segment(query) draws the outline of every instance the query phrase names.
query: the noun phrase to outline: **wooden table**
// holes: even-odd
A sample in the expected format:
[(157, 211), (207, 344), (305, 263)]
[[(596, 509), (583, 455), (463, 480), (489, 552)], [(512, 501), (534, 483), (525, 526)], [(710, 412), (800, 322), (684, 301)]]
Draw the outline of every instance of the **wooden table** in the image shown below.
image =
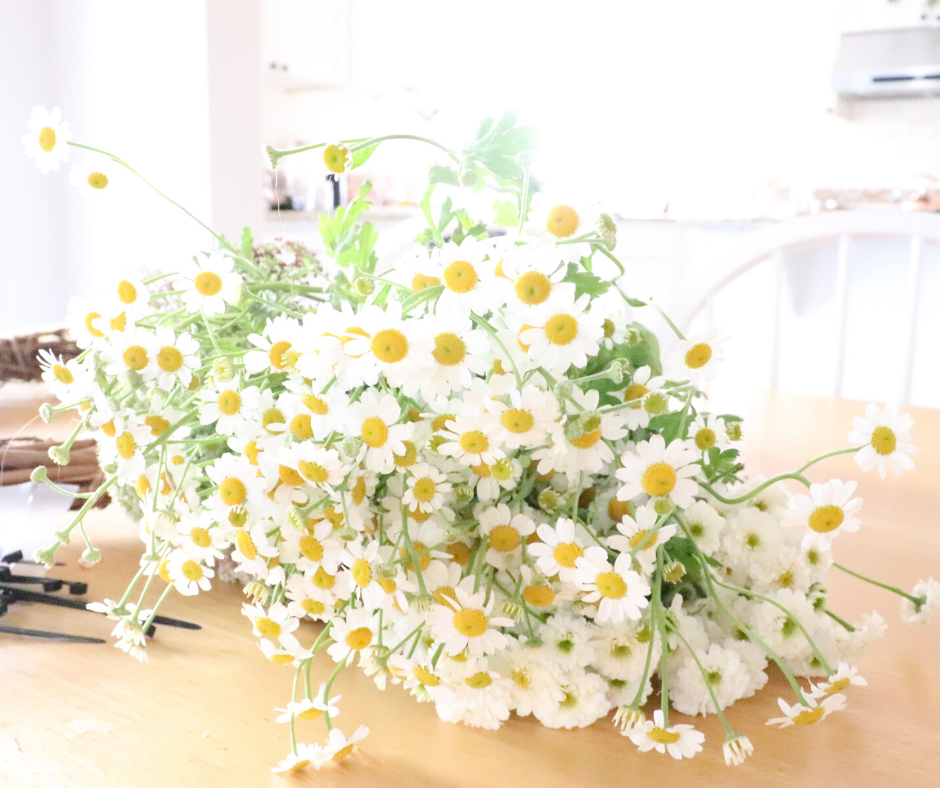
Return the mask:
[[(728, 714), (733, 725), (750, 736), (757, 752), (740, 768), (725, 767), (721, 753), (722, 733), (715, 717), (693, 720), (707, 735), (705, 752), (682, 764), (655, 753), (641, 754), (606, 721), (580, 731), (551, 731), (528, 719), (512, 719), (497, 733), (441, 723), (430, 704), (418, 704), (397, 687), (382, 694), (357, 670), (343, 673), (334, 689), (344, 697), (338, 724), (347, 734), (365, 722), (372, 732), (355, 758), (285, 778), (268, 770), (289, 752), (288, 728), (273, 721), (289, 697), (294, 670), (264, 661), (240, 611), (241, 589), (222, 585), (192, 600), (172, 595), (161, 612), (201, 623), (203, 631), (193, 632), (161, 627), (148, 649), (150, 662), (141, 666), (111, 646), (56, 644), (0, 634), (0, 784), (5, 788), (52, 786), (215, 788), (297, 785), (374, 786), (614, 786), (635, 785), (758, 786), (852, 785), (937, 786), (940, 782), (940, 677), (937, 672), (940, 622), (912, 630), (899, 622), (897, 598), (833, 571), (829, 576), (836, 610), (851, 618), (878, 607), (889, 623), (888, 638), (860, 663), (869, 688), (851, 688), (848, 709), (817, 726), (779, 731), (763, 724), (778, 713), (776, 696), (789, 697), (782, 677), (775, 673), (759, 696), (736, 704)], [(940, 498), (940, 411), (915, 411), (916, 469), (902, 478), (881, 482), (876, 472), (861, 475), (850, 458), (835, 458), (811, 474), (815, 480), (858, 477), (864, 504), (862, 531), (836, 540), (839, 560), (906, 588), (930, 574), (940, 575), (940, 540), (936, 532)], [(756, 404), (746, 425), (747, 458), (752, 473), (786, 470), (825, 450), (844, 445), (852, 416), (862, 413), (863, 404), (773, 394)], [(90, 598), (119, 597), (142, 552), (134, 529), (113, 509), (90, 517), (92, 535), (106, 556), (97, 568), (84, 572), (75, 566), (81, 546), (66, 547), (59, 556), (69, 564), (54, 574), (90, 582)], [(108, 637), (110, 622), (86, 613), (19, 605), (4, 620), (11, 624)], [(300, 741), (322, 740), (321, 723), (298, 723)], [(314, 666), (317, 678), (326, 677), (330, 660), (324, 653)]]

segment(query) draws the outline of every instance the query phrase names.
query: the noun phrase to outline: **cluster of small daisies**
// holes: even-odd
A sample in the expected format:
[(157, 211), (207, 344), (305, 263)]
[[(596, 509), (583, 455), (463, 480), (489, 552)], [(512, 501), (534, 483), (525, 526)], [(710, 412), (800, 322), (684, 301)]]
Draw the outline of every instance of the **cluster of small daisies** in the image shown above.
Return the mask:
[[(336, 298), (328, 282), (285, 288), (232, 249), (202, 255), (156, 278), (121, 280), (104, 299), (72, 302), (69, 327), (84, 353), (72, 362), (44, 356), (44, 377), (63, 404), (44, 413), (74, 408), (98, 442), (106, 483), (136, 514), (145, 548), (138, 577), (123, 599), (95, 607), (115, 619), (119, 647), (143, 661), (153, 609), (141, 609), (151, 582), (190, 596), (207, 591), (217, 578), (240, 578), (250, 601), (243, 606), (264, 657), (307, 677), (278, 720), (295, 728), (314, 718), (326, 724), (326, 744), (295, 744), (279, 771), (343, 760), (369, 732), (362, 725), (348, 738), (333, 725), (340, 698), (330, 695), (339, 672), (357, 664), (382, 689), (397, 684), (449, 721), (496, 730), (514, 712), (555, 728), (584, 727), (608, 715), (637, 747), (689, 758), (702, 749), (703, 735), (689, 725), (669, 725), (669, 707), (688, 715), (718, 713), (727, 732), (726, 762), (740, 764), (754, 748), (726, 722), (722, 709), (762, 688), (770, 660), (785, 673), (797, 698), (773, 724), (811, 724), (844, 707), (847, 686), (865, 683), (852, 664), (886, 627), (877, 613), (854, 626), (830, 611), (824, 581), (835, 537), (860, 528), (854, 482), (831, 481), (789, 498), (779, 479), (742, 481), (732, 444), (741, 438), (740, 422), (695, 408), (723, 353), (717, 333), (680, 340), (665, 363), (616, 286), (583, 293), (586, 274), (596, 288), (591, 261), (610, 229), (587, 226), (578, 208), (547, 206), (539, 233), (416, 248), (356, 297)], [(850, 436), (860, 466), (899, 473), (911, 467), (910, 417), (870, 405)], [(940, 604), (940, 584), (931, 578), (904, 596), (902, 615), (911, 622), (927, 620)], [(49, 156), (63, 136), (56, 125), (47, 151), (49, 117), (33, 115), (38, 150)], [(336, 667), (313, 692), (310, 677), (314, 656), (324, 649)], [(48, 563), (94, 502), (95, 496), (40, 559)], [(648, 720), (643, 710), (657, 679), (662, 706)], [(66, 462), (72, 438), (52, 454)], [(128, 601), (137, 583), (144, 583), (138, 604)], [(821, 679), (803, 688), (796, 675)]]

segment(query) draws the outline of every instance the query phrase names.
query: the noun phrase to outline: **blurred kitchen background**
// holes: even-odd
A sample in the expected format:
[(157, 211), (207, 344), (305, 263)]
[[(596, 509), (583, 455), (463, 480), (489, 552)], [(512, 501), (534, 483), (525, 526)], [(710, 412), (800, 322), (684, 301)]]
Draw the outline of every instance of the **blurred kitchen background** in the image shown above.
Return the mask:
[[(676, 309), (751, 236), (808, 214), (860, 210), (902, 213), (940, 211), (940, 5), (921, 0), (661, 0), (642, 2), (433, 2), (424, 0), (177, 0), (148, 4), (108, 0), (5, 0), (0, 7), (0, 206), (5, 251), (0, 295), (0, 331), (9, 332), (61, 321), (71, 294), (91, 295), (127, 269), (163, 270), (211, 243), (204, 231), (129, 175), (108, 201), (86, 198), (70, 187), (66, 174), (40, 176), (19, 142), (33, 105), (59, 106), (80, 141), (116, 153), (208, 224), (235, 238), (247, 224), (259, 239), (296, 238), (317, 249), (317, 215), (333, 208), (334, 196), (317, 153), (286, 158), (274, 175), (261, 150), (388, 133), (421, 134), (459, 148), (483, 117), (514, 108), (542, 137), (533, 173), (549, 193), (575, 205), (598, 203), (620, 224), (617, 254), (628, 266), (625, 289)], [(836, 239), (801, 249), (743, 278), (716, 303), (714, 318), (728, 336), (728, 374), (715, 393), (734, 405), (746, 391), (772, 384), (792, 391), (831, 394), (835, 354), (844, 353), (843, 396), (940, 407), (940, 369), (935, 360), (940, 331), (940, 247), (927, 243), (912, 280), (909, 239), (856, 241), (849, 269), (839, 267)], [(341, 185), (341, 202), (367, 178), (375, 185), (369, 219), (395, 243), (412, 233), (433, 151), (406, 142), (386, 145)], [(781, 319), (779, 375), (769, 370), (771, 320)], [(834, 321), (844, 316), (846, 341), (836, 348)], [(843, 311), (836, 281), (848, 269)], [(905, 364), (909, 354), (913, 371), (904, 392)], [(634, 315), (662, 327), (653, 314)]]

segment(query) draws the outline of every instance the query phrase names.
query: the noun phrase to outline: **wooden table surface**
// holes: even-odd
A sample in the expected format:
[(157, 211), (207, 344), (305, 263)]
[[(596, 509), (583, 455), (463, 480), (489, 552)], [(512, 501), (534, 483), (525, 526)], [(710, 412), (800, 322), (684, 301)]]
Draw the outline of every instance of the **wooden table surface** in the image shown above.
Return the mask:
[[(716, 717), (675, 720), (694, 723), (707, 735), (705, 752), (681, 764), (656, 753), (641, 754), (605, 720), (578, 731), (548, 731), (532, 719), (512, 719), (497, 733), (440, 722), (430, 704), (418, 704), (397, 686), (381, 693), (357, 669), (341, 674), (334, 691), (343, 696), (338, 724), (347, 735), (363, 722), (372, 730), (358, 754), (341, 763), (285, 777), (268, 770), (289, 752), (288, 726), (275, 723), (275, 709), (288, 701), (294, 670), (264, 660), (239, 609), (243, 598), (239, 587), (221, 585), (191, 600), (172, 594), (161, 612), (202, 624), (198, 632), (161, 627), (148, 648), (150, 662), (140, 665), (110, 645), (59, 644), (0, 634), (0, 785), (4, 788), (63, 787), (215, 788), (305, 785), (348, 786), (836, 786), (940, 786), (940, 620), (916, 629), (899, 622), (897, 598), (832, 570), (830, 580), (835, 609), (850, 619), (877, 608), (889, 622), (889, 634), (859, 665), (870, 686), (848, 690), (848, 709), (815, 726), (778, 730), (763, 723), (778, 714), (777, 695), (790, 699), (783, 678), (774, 672), (765, 690), (729, 709), (730, 723), (751, 738), (757, 752), (742, 767), (725, 767), (721, 753), (722, 733)], [(914, 472), (882, 482), (875, 471), (861, 475), (851, 458), (840, 457), (812, 470), (814, 480), (858, 477), (864, 502), (862, 531), (836, 540), (837, 560), (908, 589), (919, 579), (940, 574), (940, 541), (937, 531), (940, 502), (940, 411), (915, 410), (914, 438), (919, 448)], [(777, 394), (760, 399), (746, 423), (746, 455), (751, 473), (784, 471), (821, 452), (845, 445), (851, 417), (862, 413), (864, 404)], [(89, 581), (89, 599), (119, 598), (142, 553), (134, 528), (113, 509), (92, 515), (89, 528), (105, 558), (88, 572), (76, 567), (79, 545), (62, 549), (56, 576)], [(111, 624), (101, 616), (19, 604), (3, 620), (8, 624), (107, 637)], [(322, 722), (299, 722), (299, 741), (322, 741)], [(315, 681), (325, 678), (332, 663), (324, 652), (315, 663)], [(6, 412), (4, 433), (14, 429), (16, 410)], [(41, 435), (44, 424), (33, 425), (28, 433)]]

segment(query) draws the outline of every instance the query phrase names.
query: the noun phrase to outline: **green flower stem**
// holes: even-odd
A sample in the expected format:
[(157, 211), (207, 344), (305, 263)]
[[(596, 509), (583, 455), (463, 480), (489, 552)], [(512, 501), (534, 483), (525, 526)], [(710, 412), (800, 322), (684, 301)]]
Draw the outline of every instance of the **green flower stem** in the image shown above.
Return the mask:
[[(649, 676), (657, 633), (654, 619), (651, 609), (650, 630), (650, 640), (644, 667), (636, 695), (630, 707), (638, 710), (643, 701), (643, 695)], [(663, 648), (667, 648), (666, 644), (663, 644)]]
[(727, 505), (734, 505), (746, 502), (765, 490), (772, 485), (787, 479), (794, 479), (809, 487), (811, 483), (798, 472), (791, 472), (780, 474), (766, 481), (745, 495), (735, 498), (727, 498), (716, 492), (706, 481), (699, 479), (694, 479), (697, 483), (719, 501)]
[(522, 235), (525, 221), (527, 217), (527, 213), (530, 183), (530, 169), (526, 165), (523, 169), (523, 180), (520, 202), (518, 230), (518, 235)]
[[(269, 308), (277, 309), (281, 312), (297, 319), (303, 319), (303, 314), (290, 309), (276, 302), (267, 300), (246, 291), (243, 295), (247, 300), (265, 305)], [(211, 331), (209, 331), (213, 344), (218, 352), (220, 352), (212, 335)]]
[[(151, 625), (161, 605), (169, 593), (173, 588), (173, 583), (167, 585), (155, 604), (150, 615), (142, 625), (143, 630), (146, 631)], [(136, 618), (136, 610), (134, 615)]]
[[(63, 535), (68, 536), (75, 527), (79, 525), (87, 514), (101, 497), (111, 486), (117, 482), (117, 474), (114, 474), (101, 484), (95, 492), (89, 497), (72, 522), (64, 531)], [(56, 543), (56, 547), (63, 542), (59, 539)]]
[(708, 691), (720, 721), (728, 737), (734, 736), (735, 732), (728, 723), (722, 710), (709, 680), (708, 676), (695, 651), (682, 634), (677, 624), (673, 622), (667, 622), (668, 627), (676, 635), (686, 648), (692, 657), (701, 673), (704, 683)]
[(361, 276), (373, 280), (381, 282), (391, 287), (411, 293), (413, 293), (410, 287), (407, 286), (382, 277), (382, 276), (369, 273), (361, 269), (356, 269), (356, 277)]
[[(651, 626), (655, 625), (659, 633), (662, 645), (660, 662), (661, 698), (660, 704), (664, 720), (664, 729), (669, 727), (668, 672), (669, 644), (665, 624), (665, 615), (662, 603), (661, 592), (663, 568), (663, 546), (658, 546), (657, 551), (657, 566), (654, 572), (651, 599)], [(641, 684), (640, 691), (644, 688)]]
[(261, 281), (247, 283), (245, 287), (246, 291), (251, 292), (259, 290), (282, 290), (294, 293), (312, 293), (321, 294), (326, 292), (325, 288), (288, 282), (269, 282)]
[(625, 268), (616, 256), (613, 255), (611, 251), (607, 249), (606, 244), (594, 243), (592, 247), (603, 254), (615, 264), (619, 270), (620, 277), (626, 274)]
[(87, 150), (101, 154), (109, 157), (116, 163), (124, 167), (136, 176), (160, 196), (178, 208), (195, 221), (215, 238), (224, 247), (235, 254), (235, 249), (227, 242), (223, 236), (217, 233), (188, 210), (184, 207), (169, 197), (158, 189), (131, 166), (120, 158), (108, 152), (89, 146), (73, 142), (67, 142), (70, 146)]
[[(159, 574), (158, 570), (159, 564), (166, 556), (173, 546), (167, 543), (164, 547), (160, 555), (153, 572), (148, 576), (138, 600), (137, 607), (132, 617), (132, 621), (136, 621), (138, 613), (143, 606), (143, 602), (155, 577)], [(166, 595), (174, 587), (171, 581), (160, 596), (144, 629), (146, 629)]]
[(311, 689), (311, 680), (312, 658), (304, 659), (305, 667), (305, 698), (309, 700), (313, 700)]
[(830, 610), (826, 609), (823, 611), (831, 618), (844, 627), (848, 631), (853, 633), (857, 629), (839, 616)]
[[(267, 152), (273, 166), (275, 169), (280, 159), (288, 156), (312, 150), (326, 147), (328, 143), (322, 142), (299, 148), (280, 151), (268, 146)], [(339, 140), (343, 144), (358, 143), (367, 138), (356, 138), (352, 139)]]
[(916, 597), (908, 593), (897, 587), (882, 583), (855, 571), (834, 561), (833, 566), (867, 583), (892, 592), (909, 600), (919, 608), (926, 601), (926, 597)]
[(143, 574), (145, 569), (142, 565), (131, 581), (117, 605), (118, 608), (122, 608), (125, 606), (133, 591)]
[(389, 649), (388, 657), (395, 654), (409, 642), (416, 635), (421, 633), (425, 625), (424, 622), (419, 624), (395, 646)]
[[(292, 712), (289, 725), (292, 754), (297, 755), (297, 751), (295, 727), (295, 716)], [(303, 668), (303, 662), (298, 667), (293, 680), (292, 689), (292, 702), (296, 702), (297, 686), (299, 681), (300, 673)]]
[(677, 435), (682, 438), (685, 434), (693, 392), (689, 391), (686, 396), (685, 402), (681, 413), (682, 413), (679, 427)]
[(506, 355), (510, 362), (518, 389), (522, 389), (522, 380), (515, 362), (512, 356), (508, 351), (503, 343), (499, 338), (495, 329), (488, 321), (472, 312), (471, 311), (470, 316), (473, 322), (488, 332)]
[(403, 314), (407, 314), (413, 308), (426, 301), (437, 298), (445, 289), (445, 285), (437, 285), (426, 287), (411, 295), (406, 298), (401, 302)]
[(356, 143), (350, 150), (351, 153), (367, 148), (385, 141), (394, 140), (409, 140), (423, 142), (437, 148), (445, 153), (453, 160), (457, 162), (457, 156), (452, 150), (441, 144), (433, 140), (424, 137), (412, 135), (388, 135), (380, 137), (368, 139), (364, 141)]
[(646, 534), (636, 547), (631, 549), (630, 555), (634, 556), (639, 552), (646, 548), (650, 541), (662, 528), (672, 515), (672, 513), (668, 513), (661, 516), (650, 530)]
[(408, 530), (407, 516), (408, 510), (407, 506), (402, 505), (402, 534), (404, 539), (406, 551), (410, 557), (418, 580), (419, 590), (422, 595), (427, 594), (427, 590), (422, 575), (419, 563), (419, 559), (414, 549)]
[[(348, 657), (344, 657), (333, 671), (325, 684), (322, 699), (324, 706), (329, 707), (329, 693), (336, 678), (343, 668), (345, 668)], [(328, 732), (332, 730), (332, 726), (329, 711), (325, 708), (322, 715)]]
[(201, 307), (199, 312), (200, 312), (210, 340), (214, 348), (218, 354), (222, 354), (221, 350), (214, 334), (210, 326), (209, 321), (204, 311)]

